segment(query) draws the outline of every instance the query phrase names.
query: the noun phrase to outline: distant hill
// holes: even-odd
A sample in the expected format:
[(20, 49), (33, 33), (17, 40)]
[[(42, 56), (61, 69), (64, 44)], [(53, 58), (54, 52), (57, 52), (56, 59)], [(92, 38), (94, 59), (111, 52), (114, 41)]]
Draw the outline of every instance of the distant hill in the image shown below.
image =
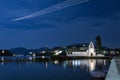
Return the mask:
[[(39, 54), (41, 53), (39, 52), (46, 51), (49, 53), (52, 52), (56, 50), (63, 50), (64, 52), (67, 48), (76, 47), (86, 47), (87, 48), (89, 44), (90, 43), (82, 43), (80, 44), (73, 44), (63, 47), (57, 46), (59, 47), (54, 47), (51, 49), (47, 47), (44, 47), (36, 49), (29, 49), (22, 47), (13, 48), (9, 50), (11, 52), (18, 55), (24, 54), (22, 55), (28, 55), (30, 51), (31, 52)], [(104, 47), (102, 47), (102, 50), (107, 50), (110, 48)], [(96, 47), (96, 46), (95, 45), (95, 47)]]
[(37, 53), (42, 51), (46, 51), (50, 49), (49, 48), (45, 47), (37, 49), (28, 49), (21, 47), (17, 47), (19, 48), (14, 48), (10, 49), (11, 52), (17, 54), (22, 54), (26, 55), (30, 53), (28, 52), (32, 52)]

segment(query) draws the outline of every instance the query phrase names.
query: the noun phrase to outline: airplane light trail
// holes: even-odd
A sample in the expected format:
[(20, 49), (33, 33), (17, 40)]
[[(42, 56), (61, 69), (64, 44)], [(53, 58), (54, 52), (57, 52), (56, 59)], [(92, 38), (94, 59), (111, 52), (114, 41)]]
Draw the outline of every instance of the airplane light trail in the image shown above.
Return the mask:
[(78, 4), (83, 3), (88, 1), (90, 0), (67, 0), (63, 2), (57, 4), (44, 9), (34, 13), (27, 16), (22, 17), (10, 20), (13, 21), (18, 21), (31, 18), (38, 16), (39, 16), (49, 13), (62, 9), (72, 6)]

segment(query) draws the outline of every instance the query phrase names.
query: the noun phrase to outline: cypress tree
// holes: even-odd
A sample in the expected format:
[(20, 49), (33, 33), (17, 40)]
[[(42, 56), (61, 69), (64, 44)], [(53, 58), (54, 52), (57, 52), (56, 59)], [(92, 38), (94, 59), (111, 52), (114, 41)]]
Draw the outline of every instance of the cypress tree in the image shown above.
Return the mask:
[(97, 37), (96, 35), (95, 41), (96, 47), (96, 51), (99, 52), (101, 51), (102, 45), (102, 41), (100, 35), (98, 35)]

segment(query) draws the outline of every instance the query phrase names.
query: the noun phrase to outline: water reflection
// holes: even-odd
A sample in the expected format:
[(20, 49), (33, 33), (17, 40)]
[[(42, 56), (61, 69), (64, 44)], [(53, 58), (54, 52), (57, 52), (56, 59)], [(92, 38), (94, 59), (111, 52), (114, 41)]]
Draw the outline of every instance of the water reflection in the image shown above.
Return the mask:
[(89, 71), (91, 71), (95, 70), (96, 62), (96, 60), (89, 60)]
[(83, 59), (81, 60), (67, 60), (62, 63), (61, 63), (58, 61), (54, 61), (54, 64), (62, 64), (64, 68), (70, 68), (74, 70), (83, 70), (90, 73), (91, 77), (99, 79), (97, 78), (105, 78), (108, 68), (109, 68), (110, 60), (104, 59)]
[[(106, 72), (107, 72), (108, 68), (109, 68), (110, 60), (106, 59), (88, 59), (72, 60), (64, 60), (66, 61), (61, 60), (57, 60), (51, 61), (53, 60), (45, 61), (40, 61), (36, 62), (35, 60), (37, 59), (30, 57), (32, 58), (28, 57), (24, 57), (31, 60), (29, 60), (24, 62), (15, 61), (17, 62), (6, 62), (7, 60), (11, 60), (10, 61), (18, 59), (18, 58), (16, 58), (10, 57), (12, 58), (4, 57), (0, 57), (1, 61), (0, 64), (0, 71), (1, 71), (0, 73), (4, 73), (2, 74), (0, 74), (1, 76), (5, 76), (3, 75), (7, 73), (3, 70), (6, 69), (6, 71), (10, 71), (10, 73), (13, 71), (15, 71), (15, 74), (18, 70), (20, 72), (16, 74), (13, 75), (20, 76), (18, 75), (23, 75), (23, 73), (26, 73), (29, 77), (30, 75), (31, 79), (28, 80), (32, 80), (32, 76), (33, 77), (36, 76), (37, 78), (36, 80), (41, 80), (39, 79), (47, 80), (51, 80), (49, 79), (55, 80), (59, 80), (58, 79), (59, 78), (62, 80), (81, 80), (79, 79), (84, 80), (93, 80), (92, 78), (92, 74), (93, 76), (97, 74), (98, 74), (98, 70), (102, 75)], [(46, 79), (40, 77), (44, 76), (46, 75), (50, 77), (51, 74), (51, 76), (54, 75), (58, 76), (54, 79), (53, 77)], [(2, 80), (9, 80), (5, 78), (7, 77), (2, 77), (2, 79), (0, 78)], [(65, 73), (69, 75), (65, 77), (64, 76)], [(39, 76), (33, 75), (35, 74), (40, 74), (42, 75), (37, 75)], [(26, 79), (22, 79), (22, 77), (19, 79), (23, 80), (27, 80)], [(19, 58), (20, 59), (25, 59), (20, 57)], [(35, 73), (33, 74), (29, 74), (31, 73)], [(9, 75), (5, 75), (8, 76), (9, 78)], [(72, 76), (73, 74), (75, 76)], [(99, 76), (101, 75), (96, 75)], [(43, 74), (41, 73), (45, 73)], [(71, 76), (69, 76), (70, 74)], [(70, 79), (68, 78), (70, 77)]]
[[(45, 67), (47, 68), (48, 67), (48, 63), (52, 63), (56, 65), (58, 65), (58, 64), (63, 66), (65, 68), (70, 67), (68, 68), (76, 69), (74, 68), (79, 69), (85, 69), (87, 71), (91, 71), (89, 72), (96, 70), (101, 70), (106, 68), (106, 66), (109, 66), (109, 62), (108, 64), (109, 60), (105, 59), (81, 59), (79, 60), (69, 60), (61, 61), (57, 60), (51, 61), (45, 61)], [(6, 63), (5, 62), (9, 61), (7, 62), (11, 61), (15, 61), (21, 63), (21, 61), (25, 61), (24, 60), (26, 61), (24, 63), (28, 64), (29, 62), (29, 64), (35, 62), (36, 62), (36, 58), (34, 58), (30, 56), (25, 56), (27, 57), (0, 57), (1, 62), (1, 66), (2, 66)]]
[(58, 60), (56, 60), (55, 59), (54, 64), (60, 64)]
[[(81, 60), (70, 60), (64, 61), (63, 65), (64, 63), (64, 66), (75, 68), (78, 68), (85, 69), (91, 71), (93, 71), (99, 68), (98, 66), (102, 66), (102, 67), (106, 66), (106, 60), (102, 59), (85, 59)], [(87, 68), (88, 69), (86, 69), (86, 68)]]

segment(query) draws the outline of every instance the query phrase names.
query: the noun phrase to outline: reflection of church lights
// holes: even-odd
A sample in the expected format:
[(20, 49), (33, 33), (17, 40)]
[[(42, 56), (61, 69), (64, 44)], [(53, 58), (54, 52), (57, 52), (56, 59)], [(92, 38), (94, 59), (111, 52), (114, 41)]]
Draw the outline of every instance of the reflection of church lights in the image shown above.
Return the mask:
[(59, 64), (59, 61), (57, 60), (54, 61), (55, 64)]
[(32, 59), (32, 57), (30, 55), (29, 58), (30, 62)]
[(4, 66), (4, 62), (1, 62), (1, 66)]
[(71, 61), (66, 61), (65, 64), (69, 66), (73, 66), (73, 69), (75, 67), (79, 67), (83, 69), (85, 69), (85, 67), (88, 72), (88, 68), (90, 72), (91, 71), (95, 70), (96, 62), (96, 60), (69, 60)]
[(66, 60), (63, 64), (63, 67), (66, 68), (67, 61)]
[(86, 61), (78, 60), (74, 60), (72, 61), (73, 65), (73, 66), (77, 67), (78, 66), (87, 66), (88, 64), (88, 62)]
[(46, 70), (48, 67), (48, 62), (46, 62), (45, 64)]
[(1, 57), (1, 61), (4, 61), (4, 57)]
[(106, 65), (106, 60), (104, 58), (104, 65)]
[(91, 71), (95, 70), (96, 62), (96, 60), (89, 60), (89, 70)]

